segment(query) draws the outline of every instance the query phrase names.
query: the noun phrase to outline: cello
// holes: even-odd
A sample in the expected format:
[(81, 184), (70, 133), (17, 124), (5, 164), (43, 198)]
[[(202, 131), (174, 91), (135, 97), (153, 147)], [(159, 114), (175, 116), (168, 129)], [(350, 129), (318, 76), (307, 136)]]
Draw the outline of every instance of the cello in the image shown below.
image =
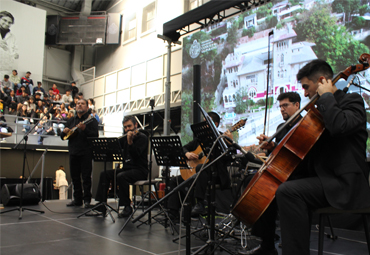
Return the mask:
[[(320, 112), (315, 107), (315, 103), (319, 97), (316, 93), (305, 106), (290, 117), (285, 124), (280, 127), (275, 134), (265, 141), (270, 142), (288, 125), (294, 121), (303, 110), (307, 111), (306, 115), (290, 130), (272, 152), (268, 158), (251, 180), (232, 210), (232, 214), (239, 220), (243, 222), (246, 226), (251, 227), (260, 217), (274, 199), (277, 188), (288, 179), (295, 169), (308, 153), (323, 133), (325, 128)], [(347, 80), (349, 76), (358, 72), (363, 71), (369, 68), (370, 54), (362, 54), (359, 59), (360, 64), (350, 66), (333, 78), (332, 82), (333, 86), (339, 79), (343, 79)]]

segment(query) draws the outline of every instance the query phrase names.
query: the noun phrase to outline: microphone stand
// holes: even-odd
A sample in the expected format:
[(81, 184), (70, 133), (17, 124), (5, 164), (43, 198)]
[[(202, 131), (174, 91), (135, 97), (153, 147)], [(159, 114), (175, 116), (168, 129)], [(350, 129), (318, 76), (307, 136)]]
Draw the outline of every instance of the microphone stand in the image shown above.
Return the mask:
[[(19, 212), (19, 219), (22, 219), (23, 214), (22, 216), (24, 210), (42, 213), (44, 213), (44, 211), (27, 208), (24, 208), (23, 205), (23, 192), (25, 177), (24, 179), (25, 168), (25, 164), (27, 156), (27, 148), (28, 136), (35, 128), (39, 123), (41, 120), (40, 118), (35, 125), (27, 132), (25, 134), (22, 140), (16, 145), (15, 145), (13, 149), (17, 149), (20, 144), (24, 141), (24, 148), (23, 153), (24, 151), (23, 162), (22, 175), (21, 190), (21, 194), (20, 198), (19, 207), (5, 211), (0, 212), (0, 214), (18, 210)], [(52, 108), (50, 108), (46, 114), (47, 116), (49, 115)]]

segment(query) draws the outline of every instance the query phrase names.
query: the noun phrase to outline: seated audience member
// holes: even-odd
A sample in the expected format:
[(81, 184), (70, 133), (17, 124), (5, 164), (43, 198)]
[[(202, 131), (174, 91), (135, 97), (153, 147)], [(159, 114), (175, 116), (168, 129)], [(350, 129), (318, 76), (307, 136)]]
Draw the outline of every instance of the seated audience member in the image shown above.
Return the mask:
[(20, 89), (21, 84), (21, 80), (19, 76), (18, 75), (17, 70), (13, 70), (12, 73), (12, 74), (9, 79), (12, 84), (12, 88), (15, 92), (19, 87)]
[(78, 97), (75, 97), (73, 102), (70, 103), (68, 107), (69, 111), (75, 111), (76, 105), (79, 99)]
[(4, 110), (7, 108), (8, 104), (7, 105), (8, 96), (1, 91), (0, 92), (0, 110), (6, 111)]
[(65, 121), (67, 118), (68, 112), (67, 108), (66, 108), (64, 103), (63, 102), (60, 106), (60, 111), (63, 118)]
[(75, 115), (73, 111), (69, 111), (67, 115), (67, 119), (73, 118)]
[(25, 76), (21, 78), (21, 85), (25, 86), (27, 90), (29, 95), (31, 95), (32, 92), (33, 94), (33, 80), (29, 77), (31, 76), (31, 72), (28, 71)]
[(38, 144), (41, 145), (43, 144), (44, 137), (42, 136), (47, 135), (55, 135), (53, 128), (50, 121), (48, 119), (46, 115), (44, 115), (38, 125), (36, 132), (39, 135), (38, 140)]
[(29, 119), (30, 115), (27, 112), (27, 104), (23, 104), (21, 108), (17, 113), (17, 115), (19, 118), (17, 120), (18, 123), (23, 124), (23, 128), (22, 131), (24, 132), (28, 132), (30, 129), (30, 123)]
[(52, 119), (52, 116), (50, 112), (49, 113), (49, 108), (45, 107), (44, 107), (43, 111), (40, 115), (41, 120), (45, 115), (49, 121), (50, 120)]
[(59, 94), (60, 94), (60, 93), (58, 89), (56, 84), (55, 83), (52, 85), (53, 95), (55, 96)]
[(100, 123), (100, 119), (98, 115), (97, 115), (95, 110), (92, 110), (91, 113), (92, 116), (95, 117), (98, 122), (99, 123)]
[(10, 91), (12, 90), (12, 85), (9, 79), (9, 75), (4, 75), (4, 79), (1, 82), (1, 90), (4, 94), (9, 95), (10, 95)]
[(51, 87), (48, 91), (48, 94), (47, 94), (50, 101), (54, 101), (55, 94), (54, 96), (53, 91), (53, 90)]
[(44, 108), (45, 108), (43, 104), (42, 100), (38, 100), (40, 101), (37, 101), (36, 110), (35, 110), (37, 118), (41, 118), (41, 114), (44, 112)]
[(37, 92), (33, 95), (34, 97), (36, 106), (38, 103), (38, 101), (42, 100), (42, 95), (43, 97), (42, 93)]
[[(0, 132), (3, 133), (10, 133), (14, 132), (13, 129), (7, 126), (5, 117), (3, 115), (3, 111), (0, 111)], [(6, 138), (5, 137), (1, 139), (1, 142), (6, 142)]]
[(62, 97), (62, 101), (67, 105), (70, 104), (73, 100), (71, 93), (71, 92), (70, 90), (66, 90), (66, 95), (65, 93)]
[(82, 92), (79, 92), (78, 94), (78, 98), (81, 99), (85, 98), (84, 97)]
[(8, 109), (8, 113), (6, 114), (11, 115), (17, 115), (17, 106), (15, 105), (9, 105)]
[(35, 93), (39, 92), (43, 94), (45, 94), (45, 91), (43, 87), (42, 89), (42, 84), (39, 80), (37, 83), (37, 87), (34, 87), (33, 90), (33, 95), (35, 95)]
[(9, 110), (10, 107), (11, 108), (15, 110), (17, 109), (17, 99), (13, 90), (11, 92), (10, 90), (10, 95), (8, 96), (6, 100), (6, 104)]
[(89, 98), (91, 99), (88, 99), (88, 106), (91, 110), (95, 110), (95, 102), (93, 98)]
[(22, 105), (23, 104), (26, 102), (28, 103), (29, 97), (26, 91), (24, 91), (23, 90), (22, 95), (17, 97), (18, 107), (20, 108)]
[(65, 126), (65, 124), (63, 122), (64, 120), (61, 114), (60, 109), (56, 109), (55, 113), (52, 117), (53, 127), (53, 131), (54, 129), (55, 134), (59, 136), (60, 134), (60, 132), (62, 132)]
[(16, 90), (16, 96), (21, 96), (24, 90), (28, 95), (29, 95), (28, 91), (26, 87), (22, 85), (19, 89)]
[(56, 94), (54, 97), (54, 101), (53, 99), (54, 104), (59, 104), (59, 105), (64, 102), (62, 100), (61, 98), (61, 95), (60, 94)]
[(36, 105), (34, 99), (34, 98), (32, 95), (29, 99), (27, 110), (27, 111), (31, 118), (30, 122), (33, 123), (33, 118), (36, 118), (37, 117), (36, 110)]

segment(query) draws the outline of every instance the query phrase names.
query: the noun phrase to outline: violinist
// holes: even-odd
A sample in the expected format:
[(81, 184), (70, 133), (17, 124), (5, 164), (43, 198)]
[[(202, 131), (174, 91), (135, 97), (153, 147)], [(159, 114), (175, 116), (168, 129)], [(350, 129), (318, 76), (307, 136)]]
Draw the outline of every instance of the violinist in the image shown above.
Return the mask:
[[(133, 183), (139, 180), (146, 180), (148, 177), (148, 161), (147, 157), (148, 151), (148, 137), (144, 134), (138, 131), (138, 124), (134, 116), (126, 116), (123, 120), (124, 131), (126, 135), (119, 140), (123, 154), (124, 161), (122, 167), (117, 170), (106, 170), (106, 176), (104, 171), (101, 172), (97, 192), (95, 199), (96, 201), (103, 202), (104, 192), (107, 193), (110, 181), (116, 179), (116, 183), (119, 187), (119, 191), (118, 195), (119, 199), (119, 206), (125, 206), (122, 212), (117, 215), (121, 218), (130, 216), (133, 210), (131, 206), (131, 201), (129, 197), (129, 183)], [(106, 213), (106, 208), (103, 204), (96, 209), (101, 212), (105, 217)], [(106, 190), (103, 190), (103, 182), (106, 180)]]
[(330, 206), (340, 209), (358, 209), (370, 207), (369, 169), (366, 160), (366, 143), (368, 135), (366, 129), (366, 114), (363, 100), (360, 95), (356, 93), (346, 94), (332, 83), (333, 71), (329, 64), (322, 60), (316, 59), (307, 64), (297, 73), (297, 80), (301, 82), (305, 96), (311, 98), (318, 94), (319, 98), (315, 103), (322, 116), (325, 129), (323, 133), (311, 150), (308, 156), (307, 177), (287, 181), (281, 184), (276, 192), (276, 199), (279, 210), (282, 240), (282, 249), (283, 255), (310, 255), (310, 247), (311, 214), (314, 209)]
[[(261, 245), (249, 254), (275, 255), (279, 254), (278, 253), (275, 247), (275, 232), (276, 228), (277, 208), (276, 201), (274, 200), (253, 226), (252, 229), (252, 235), (259, 236), (262, 240)], [(276, 98), (279, 103), (279, 107), (284, 121), (286, 121), (300, 109), (301, 98), (299, 94), (295, 92), (285, 92), (287, 93), (282, 93)], [(294, 125), (302, 119), (302, 115), (298, 115), (296, 119), (292, 123), (288, 125), (276, 136), (275, 141), (269, 143), (263, 142), (268, 138), (266, 135), (262, 134), (257, 137), (261, 145), (261, 149), (266, 150), (269, 155), (272, 151)], [(284, 125), (284, 123), (278, 124), (277, 130)], [(245, 181), (248, 182), (252, 179), (250, 178)], [(298, 169), (294, 172), (295, 174)]]
[[(91, 185), (92, 163), (92, 148), (87, 138), (90, 137), (98, 137), (98, 123), (95, 119), (88, 124), (82, 124), (89, 117), (88, 110), (87, 100), (83, 99), (79, 99), (76, 105), (76, 111), (77, 115), (74, 117), (69, 119), (60, 135), (62, 140), (73, 128), (78, 127), (75, 132), (75, 136), (71, 137), (68, 142), (70, 170), (73, 186), (74, 193), (73, 194), (73, 200), (66, 206), (82, 206), (83, 201), (87, 209), (90, 206), (91, 198)], [(82, 176), (83, 186), (81, 183), (81, 178)]]

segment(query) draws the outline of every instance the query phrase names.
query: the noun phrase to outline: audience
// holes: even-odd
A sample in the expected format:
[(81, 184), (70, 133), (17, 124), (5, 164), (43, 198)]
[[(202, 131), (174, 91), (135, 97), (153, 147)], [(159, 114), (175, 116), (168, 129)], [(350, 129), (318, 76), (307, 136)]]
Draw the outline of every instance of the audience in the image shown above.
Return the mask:
[[(44, 135), (56, 135), (63, 131), (67, 120), (75, 115), (75, 110), (77, 101), (84, 97), (82, 92), (76, 87), (76, 83), (72, 82), (70, 88), (66, 89), (65, 94), (61, 94), (56, 84), (49, 88), (47, 93), (42, 86), (42, 82), (38, 81), (37, 86), (33, 87), (33, 82), (30, 77), (32, 72), (28, 71), (21, 79), (18, 75), (17, 70), (13, 70), (11, 75), (5, 74), (0, 83), (0, 103), (3, 107), (4, 114), (11, 115), (17, 115), (16, 122), (23, 125), (22, 132), (28, 132), (31, 128), (31, 124), (38, 123), (34, 133), (38, 135), (38, 144), (43, 144)], [(99, 123), (100, 119), (95, 110), (95, 102), (93, 98), (88, 98), (88, 104), (89, 110)]]

